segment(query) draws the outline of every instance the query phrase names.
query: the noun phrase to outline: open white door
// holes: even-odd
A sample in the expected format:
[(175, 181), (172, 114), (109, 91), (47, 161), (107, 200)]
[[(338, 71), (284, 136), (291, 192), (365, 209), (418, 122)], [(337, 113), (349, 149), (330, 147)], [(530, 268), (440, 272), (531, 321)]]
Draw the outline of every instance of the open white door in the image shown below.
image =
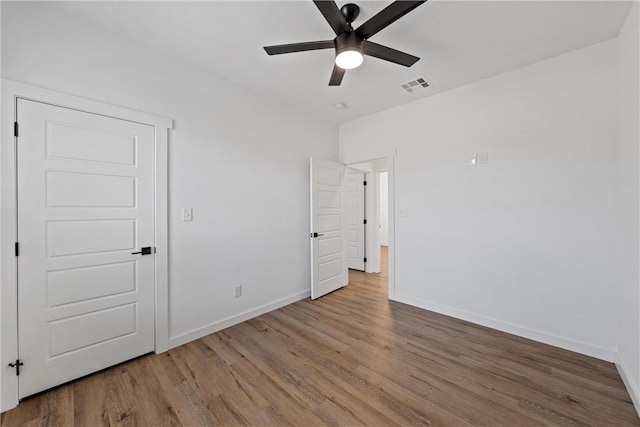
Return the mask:
[(346, 207), (347, 209), (347, 262), (348, 268), (363, 271), (365, 270), (365, 185), (366, 174), (362, 172), (352, 172), (347, 175)]
[(315, 299), (348, 284), (348, 274), (346, 256), (346, 217), (344, 185), (346, 166), (342, 164), (330, 161), (310, 158), (310, 163), (311, 241), (311, 298)]

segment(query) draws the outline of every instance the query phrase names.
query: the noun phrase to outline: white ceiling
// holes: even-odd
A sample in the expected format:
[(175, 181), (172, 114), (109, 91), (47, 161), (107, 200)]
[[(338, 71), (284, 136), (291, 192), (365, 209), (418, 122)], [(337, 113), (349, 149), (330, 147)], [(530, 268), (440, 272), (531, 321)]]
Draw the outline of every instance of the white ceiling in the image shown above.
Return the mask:
[[(55, 7), (62, 11), (209, 71), (249, 89), (313, 114), (319, 119), (338, 123), (354, 119), (583, 47), (616, 37), (629, 10), (630, 2), (600, 1), (472, 1), (430, 0), (370, 39), (422, 58), (410, 69), (367, 56), (362, 67), (347, 72), (340, 88), (327, 86), (333, 63), (333, 50), (323, 50), (268, 57), (261, 47), (265, 45), (332, 39), (335, 35), (311, 0), (292, 1), (129, 2), (56, 2)], [(386, 6), (388, 1), (358, 1), (362, 13), (353, 26), (359, 25)], [(432, 83), (432, 87), (408, 94), (400, 85), (423, 75)], [(332, 106), (338, 102), (345, 102), (349, 108), (338, 112)]]

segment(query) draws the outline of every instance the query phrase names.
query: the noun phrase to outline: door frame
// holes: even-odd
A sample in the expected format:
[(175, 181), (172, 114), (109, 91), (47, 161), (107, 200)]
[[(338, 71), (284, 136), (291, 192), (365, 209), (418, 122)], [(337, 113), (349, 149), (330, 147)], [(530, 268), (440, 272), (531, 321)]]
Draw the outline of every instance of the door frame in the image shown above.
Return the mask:
[[(380, 212), (382, 211), (380, 208), (380, 201), (381, 197), (380, 196), (384, 193), (380, 190), (381, 176), (383, 174), (387, 174), (387, 195), (386, 193), (387, 199), (389, 194), (388, 185), (388, 170), (380, 170), (376, 172), (376, 176), (378, 187), (377, 191), (378, 203), (378, 224), (380, 229), (382, 224)], [(387, 247), (389, 242), (389, 218), (388, 199), (387, 201), (387, 228), (386, 232), (387, 236)], [(382, 245), (380, 237), (380, 233), (378, 231), (378, 242), (379, 246), (383, 246)]]
[(169, 349), (168, 287), (168, 131), (173, 128), (173, 120), (167, 118), (50, 90), (2, 78), (1, 111), (2, 123), (0, 153), (0, 232), (2, 236), (0, 248), (0, 411), (3, 412), (18, 405), (18, 378), (8, 364), (18, 358), (18, 311), (17, 288), (17, 262), (14, 252), (14, 244), (17, 240), (17, 221), (16, 140), (13, 127), (16, 117), (17, 99), (24, 99), (148, 125), (154, 127), (155, 143), (155, 204), (154, 208), (155, 220), (155, 243), (157, 250), (155, 257), (155, 352), (160, 353)]

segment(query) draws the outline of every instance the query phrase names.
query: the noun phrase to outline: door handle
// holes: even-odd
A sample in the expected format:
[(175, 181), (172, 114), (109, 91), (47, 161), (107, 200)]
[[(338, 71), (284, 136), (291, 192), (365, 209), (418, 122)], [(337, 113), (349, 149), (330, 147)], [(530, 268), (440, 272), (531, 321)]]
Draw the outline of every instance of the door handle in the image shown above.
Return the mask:
[[(136, 254), (147, 255), (152, 254), (152, 248), (150, 247), (142, 247), (140, 251), (136, 252), (132, 252), (132, 254)], [(155, 249), (154, 247), (154, 251), (155, 253)]]
[(16, 363), (9, 363), (8, 366), (11, 367), (15, 367), (16, 371), (16, 376), (19, 376), (20, 374), (20, 366), (24, 366), (24, 365), (23, 361), (22, 363), (19, 359), (14, 362)]
[(324, 236), (324, 234), (320, 234), (316, 232), (312, 233), (310, 233), (310, 237), (315, 238), (322, 236)]

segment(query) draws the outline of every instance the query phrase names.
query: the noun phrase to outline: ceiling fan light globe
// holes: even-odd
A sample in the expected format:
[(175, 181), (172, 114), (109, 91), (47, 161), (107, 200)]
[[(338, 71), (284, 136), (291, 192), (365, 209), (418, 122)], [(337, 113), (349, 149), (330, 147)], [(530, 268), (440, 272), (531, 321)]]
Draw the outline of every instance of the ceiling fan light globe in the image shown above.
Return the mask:
[(363, 54), (356, 50), (344, 50), (337, 55), (335, 59), (335, 64), (339, 67), (346, 70), (357, 68), (359, 66), (363, 63)]

